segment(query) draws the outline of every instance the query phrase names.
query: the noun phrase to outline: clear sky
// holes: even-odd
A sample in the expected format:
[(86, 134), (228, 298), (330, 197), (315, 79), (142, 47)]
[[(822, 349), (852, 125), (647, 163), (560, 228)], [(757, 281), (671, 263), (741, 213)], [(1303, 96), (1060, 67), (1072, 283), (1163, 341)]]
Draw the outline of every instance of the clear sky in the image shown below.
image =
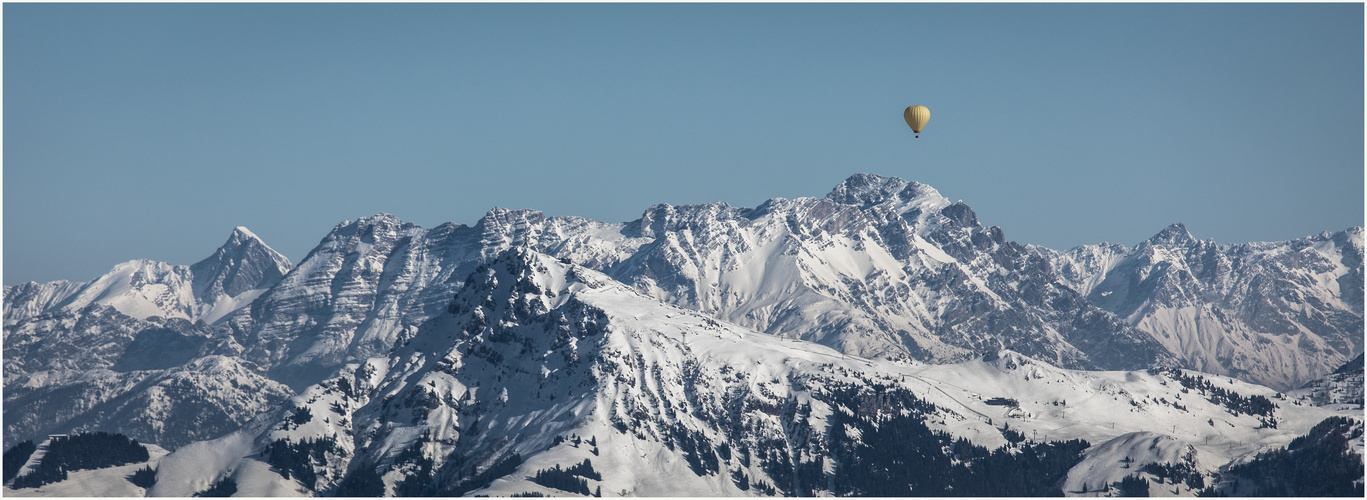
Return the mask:
[[(821, 197), (849, 174), (869, 172), (923, 182), (973, 207), (984, 224), (1002, 226), (1008, 239), (1061, 249), (1104, 241), (1132, 245), (1179, 221), (1197, 237), (1224, 243), (1289, 239), (1364, 224), (1364, 5), (1354, 4), (745, 4), (290, 4), (5, 4), (3, 8), (3, 282), (93, 279), (125, 260), (144, 258), (188, 265), (209, 255), (241, 224), (297, 263), (337, 222), (385, 212), (429, 228), (447, 221), (473, 225), (490, 207), (526, 208), (615, 222), (634, 220), (651, 204), (727, 203), (752, 207), (771, 197)], [(915, 140), (900, 115), (910, 103), (929, 106), (931, 122)]]

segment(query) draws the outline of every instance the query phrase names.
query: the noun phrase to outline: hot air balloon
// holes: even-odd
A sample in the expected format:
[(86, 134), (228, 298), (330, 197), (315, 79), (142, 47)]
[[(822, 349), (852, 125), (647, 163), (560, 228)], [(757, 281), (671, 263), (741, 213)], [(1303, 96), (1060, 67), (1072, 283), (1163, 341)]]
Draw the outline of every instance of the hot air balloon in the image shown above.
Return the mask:
[[(929, 118), (929, 111), (927, 107), (920, 105), (913, 105), (907, 107), (904, 111), (904, 118), (914, 133), (919, 134), (926, 124)], [(918, 134), (915, 138), (919, 138)]]

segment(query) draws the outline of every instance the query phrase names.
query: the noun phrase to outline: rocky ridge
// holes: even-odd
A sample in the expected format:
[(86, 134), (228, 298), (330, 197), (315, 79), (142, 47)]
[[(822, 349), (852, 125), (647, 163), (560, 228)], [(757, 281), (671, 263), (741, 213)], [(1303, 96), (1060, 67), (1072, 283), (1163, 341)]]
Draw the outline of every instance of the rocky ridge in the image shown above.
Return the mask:
[(1097, 305), (1151, 336), (1191, 368), (1218, 374), (1228, 374), (1288, 391), (1328, 373), (1363, 351), (1362, 232), (1361, 227), (1288, 241), (1226, 245), (1195, 239), (1182, 224), (1175, 224), (1133, 248), (1110, 244), (1077, 247), (1064, 253), (1033, 246), (1031, 252), (1050, 260), (1068, 285)]

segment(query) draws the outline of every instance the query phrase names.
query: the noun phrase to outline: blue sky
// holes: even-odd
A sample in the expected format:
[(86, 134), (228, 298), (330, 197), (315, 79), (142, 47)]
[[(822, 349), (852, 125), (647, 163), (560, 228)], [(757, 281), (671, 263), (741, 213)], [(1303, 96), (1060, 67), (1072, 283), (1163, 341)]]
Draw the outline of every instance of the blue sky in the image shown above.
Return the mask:
[[(771, 197), (821, 196), (852, 173), (870, 172), (923, 182), (972, 206), (984, 224), (1001, 226), (1009, 240), (1061, 248), (1104, 241), (1133, 245), (1174, 222), (1184, 222), (1196, 237), (1226, 243), (1287, 239), (1364, 224), (1363, 4), (588, 4), (141, 4), (4, 4), (3, 282), (88, 280), (131, 258), (190, 264), (211, 254), (238, 224), (297, 262), (339, 221), (386, 212), (428, 228), (447, 221), (473, 225), (490, 207), (527, 208), (617, 222), (634, 220), (650, 205), (725, 202), (752, 207)], [(901, 110), (912, 103), (929, 106), (932, 120), (918, 140), (902, 122)]]

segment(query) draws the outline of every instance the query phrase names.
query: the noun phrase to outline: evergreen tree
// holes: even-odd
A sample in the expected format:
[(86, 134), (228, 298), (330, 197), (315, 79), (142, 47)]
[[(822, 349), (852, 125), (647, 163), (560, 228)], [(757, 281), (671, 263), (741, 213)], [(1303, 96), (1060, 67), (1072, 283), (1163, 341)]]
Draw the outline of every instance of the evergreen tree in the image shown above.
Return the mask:
[(345, 477), (337, 486), (334, 495), (341, 497), (383, 497), (385, 493), (385, 485), (380, 474), (376, 472), (375, 468), (365, 464), (361, 465)]
[(750, 489), (750, 483), (748, 477), (743, 470), (739, 469), (732, 471), (732, 479), (734, 484), (742, 491), (746, 491)]
[(316, 485), (317, 476), (314, 470), (315, 463), (322, 464), (326, 462), (326, 453), (335, 449), (335, 439), (331, 437), (316, 439), (307, 438), (297, 443), (282, 438), (268, 445), (263, 452), (266, 456), (266, 462), (273, 466), (273, 469), (287, 479), (292, 477), (297, 479), (308, 488), (313, 489)]
[(514, 453), (513, 455), (498, 462), (484, 471), (459, 482), (455, 485), (444, 489), (439, 492), (438, 496), (449, 497), (455, 497), (462, 496), (466, 493), (473, 490), (486, 487), (494, 480), (511, 474), (522, 462), (520, 454)]
[(229, 497), (236, 493), (238, 488), (234, 479), (230, 477), (225, 477), (214, 483), (209, 489), (195, 494), (194, 497)]
[[(1362, 477), (1362, 455), (1353, 451), (1351, 441), (1362, 438), (1363, 428), (1361, 422), (1345, 417), (1330, 417), (1320, 422), (1304, 435), (1293, 440), (1286, 447), (1262, 453), (1250, 461), (1231, 467), (1225, 480), (1235, 486), (1233, 493), (1242, 496), (1296, 496), (1315, 497), (1348, 496), (1362, 497), (1364, 493), (1363, 483), (1357, 481)], [(1218, 485), (1212, 485), (1201, 493), (1210, 494), (1218, 492)]]
[(146, 466), (138, 470), (133, 475), (126, 477), (130, 482), (136, 486), (146, 489), (150, 488), (156, 483), (156, 471), (149, 466)]
[(3, 453), (3, 482), (7, 482), (15, 477), (23, 466), (28, 460), (36, 449), (36, 445), (30, 440), (25, 440)]
[(296, 407), (289, 420), (296, 427), (304, 424), (312, 420), (312, 415), (310, 409), (304, 405), (299, 407)]
[(1149, 497), (1149, 484), (1148, 480), (1137, 474), (1124, 477), (1117, 485), (1119, 491), (1119, 495), (1125, 497)]
[[(835, 495), (876, 496), (1057, 496), (1064, 494), (1058, 486), (1089, 444), (1081, 440), (1041, 443), (1019, 443), (1009, 451), (1004, 447), (992, 452), (946, 433), (929, 429), (920, 415), (896, 415), (874, 424), (866, 420), (850, 418), (840, 411), (832, 415), (831, 449), (837, 461), (833, 482)], [(820, 469), (815, 469), (803, 482), (820, 485)], [(858, 430), (861, 438), (853, 441), (844, 430), (847, 425)]]
[(602, 475), (593, 469), (590, 459), (586, 459), (582, 462), (565, 470), (570, 474), (598, 481), (602, 480)]
[(590, 491), (586, 480), (562, 468), (556, 464), (553, 468), (540, 470), (531, 478), (533, 482), (547, 487), (584, 495), (590, 495)]

